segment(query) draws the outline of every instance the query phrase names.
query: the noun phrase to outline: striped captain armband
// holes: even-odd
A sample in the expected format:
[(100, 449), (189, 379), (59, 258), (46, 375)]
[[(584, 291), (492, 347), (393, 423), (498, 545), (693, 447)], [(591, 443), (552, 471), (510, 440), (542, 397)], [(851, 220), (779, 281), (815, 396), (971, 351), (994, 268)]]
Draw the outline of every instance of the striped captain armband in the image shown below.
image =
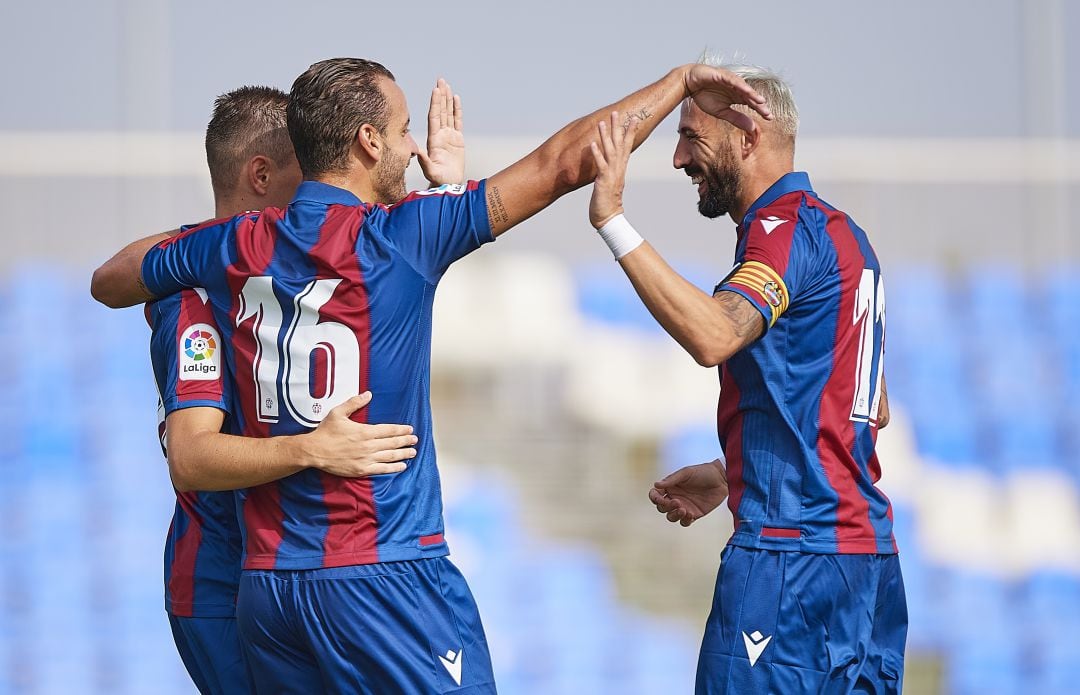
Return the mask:
[(725, 289), (738, 289), (745, 293), (763, 309), (767, 307), (770, 313), (769, 327), (773, 326), (780, 316), (787, 310), (789, 303), (789, 293), (783, 279), (769, 266), (757, 261), (747, 261), (738, 266), (727, 278), (716, 287), (714, 292)]

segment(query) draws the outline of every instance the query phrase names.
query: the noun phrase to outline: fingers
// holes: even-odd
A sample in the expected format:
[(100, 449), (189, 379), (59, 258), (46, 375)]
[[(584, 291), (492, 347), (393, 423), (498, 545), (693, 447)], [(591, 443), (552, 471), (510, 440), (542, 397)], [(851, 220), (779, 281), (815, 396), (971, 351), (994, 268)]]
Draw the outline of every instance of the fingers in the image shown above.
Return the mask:
[(414, 446), (418, 441), (417, 436), (411, 435), (406, 435), (373, 439), (368, 442), (369, 449), (373, 451), (396, 450)]
[(607, 162), (596, 141), (590, 142), (590, 150), (594, 158), (594, 160), (597, 166), (598, 176), (606, 171), (607, 167)]
[(407, 436), (414, 434), (412, 426), (399, 424), (378, 424), (374, 425), (360, 425), (366, 429), (365, 436), (369, 439), (383, 439)]
[(753, 132), (758, 126), (749, 115), (737, 110), (730, 108), (718, 115), (718, 117), (747, 132)]
[(343, 418), (347, 418), (360, 409), (368, 405), (372, 398), (370, 391), (365, 392), (353, 397), (332, 409), (327, 415), (327, 418), (338, 417)]
[(453, 126), (455, 130), (462, 131), (463, 129), (463, 115), (461, 99), (459, 95), (454, 94), (452, 99), (453, 113)]
[(376, 462), (383, 463), (399, 462), (406, 461), (415, 457), (417, 454), (416, 448), (407, 447), (403, 448), (389, 449), (388, 450), (377, 452), (373, 457)]
[(389, 462), (387, 463), (377, 463), (369, 465), (363, 472), (351, 477), (365, 477), (377, 475), (384, 475), (388, 474), (399, 473), (407, 469), (407, 465), (403, 462)]
[(444, 117), (443, 110), (443, 101), (438, 82), (432, 91), (429, 104), (428, 121), (428, 135), (440, 129)]
[(617, 127), (617, 111), (613, 111), (610, 117), (611, 127), (609, 127), (607, 121), (601, 120), (599, 124), (600, 141), (605, 157), (610, 160), (615, 153), (615, 148), (611, 136), (611, 130)]

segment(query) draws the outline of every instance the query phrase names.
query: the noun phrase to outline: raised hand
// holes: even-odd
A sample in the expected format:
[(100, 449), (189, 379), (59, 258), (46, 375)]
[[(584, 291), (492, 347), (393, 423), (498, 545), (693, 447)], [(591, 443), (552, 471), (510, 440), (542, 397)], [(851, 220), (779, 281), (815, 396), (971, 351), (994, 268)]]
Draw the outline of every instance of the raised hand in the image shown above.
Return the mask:
[(613, 217), (623, 212), (622, 197), (628, 160), (632, 151), (638, 120), (629, 118), (628, 123), (620, 123), (618, 111), (614, 111), (610, 114), (609, 121), (601, 120), (598, 126), (598, 141), (591, 141), (590, 146), (598, 171), (594, 184), (589, 209), (590, 222), (598, 229)]
[(710, 463), (705, 463), (682, 468), (656, 483), (649, 493), (649, 498), (659, 512), (665, 514), (669, 521), (677, 522), (686, 527), (715, 509), (728, 496), (728, 485), (722, 461), (718, 459)]
[(440, 77), (432, 93), (429, 107), (426, 152), (419, 152), (418, 157), (422, 170), (433, 187), (446, 184), (465, 183), (465, 145), (462, 130), (462, 109), (460, 97), (453, 93), (448, 83)]
[(685, 85), (695, 104), (706, 113), (729, 122), (739, 128), (749, 132), (754, 128), (753, 119), (747, 114), (731, 107), (737, 104), (744, 105), (752, 109), (768, 120), (772, 120), (772, 114), (764, 98), (739, 76), (725, 69), (701, 64), (693, 65), (685, 74)]
[(304, 464), (330, 474), (351, 478), (405, 471), (407, 460), (415, 457), (417, 451), (413, 447), (417, 441), (411, 426), (391, 424), (370, 425), (353, 421), (349, 417), (371, 401), (371, 392), (365, 392), (333, 408), (315, 430), (304, 435)]

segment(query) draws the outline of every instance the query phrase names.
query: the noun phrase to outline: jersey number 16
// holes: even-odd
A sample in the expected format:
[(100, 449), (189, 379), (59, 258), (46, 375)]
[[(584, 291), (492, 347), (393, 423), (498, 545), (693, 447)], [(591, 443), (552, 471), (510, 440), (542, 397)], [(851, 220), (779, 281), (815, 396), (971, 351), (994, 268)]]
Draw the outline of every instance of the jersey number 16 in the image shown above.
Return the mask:
[[(251, 328), (256, 344), (253, 368), (258, 404), (258, 421), (274, 423), (279, 420), (279, 402), (283, 402), (291, 417), (300, 424), (314, 428), (332, 408), (358, 393), (360, 378), (360, 350), (356, 336), (345, 324), (332, 321), (320, 321), (320, 310), (331, 298), (341, 279), (315, 279), (293, 298), (293, 312), (279, 351), (278, 338), (283, 321), (283, 312), (273, 288), (273, 277), (254, 276), (247, 279), (239, 297), (240, 303), (236, 318), (237, 327), (252, 317)], [(314, 368), (320, 361), (325, 364), (325, 369)]]

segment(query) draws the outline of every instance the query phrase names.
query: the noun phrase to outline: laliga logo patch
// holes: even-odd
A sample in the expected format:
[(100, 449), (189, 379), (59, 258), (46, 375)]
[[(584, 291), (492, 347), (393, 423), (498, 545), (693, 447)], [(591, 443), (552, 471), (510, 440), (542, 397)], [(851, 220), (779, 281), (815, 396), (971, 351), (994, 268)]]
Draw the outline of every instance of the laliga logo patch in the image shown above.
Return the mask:
[(466, 192), (466, 185), (462, 184), (443, 184), (443, 185), (423, 191), (417, 191), (417, 195), (435, 195), (440, 194), (461, 195)]
[(179, 379), (183, 381), (202, 380), (217, 380), (220, 375), (220, 351), (218, 347), (220, 340), (216, 330), (207, 324), (195, 324), (184, 330), (180, 342)]
[(781, 289), (777, 283), (773, 281), (768, 281), (763, 288), (763, 295), (772, 307), (779, 307), (782, 303)]

